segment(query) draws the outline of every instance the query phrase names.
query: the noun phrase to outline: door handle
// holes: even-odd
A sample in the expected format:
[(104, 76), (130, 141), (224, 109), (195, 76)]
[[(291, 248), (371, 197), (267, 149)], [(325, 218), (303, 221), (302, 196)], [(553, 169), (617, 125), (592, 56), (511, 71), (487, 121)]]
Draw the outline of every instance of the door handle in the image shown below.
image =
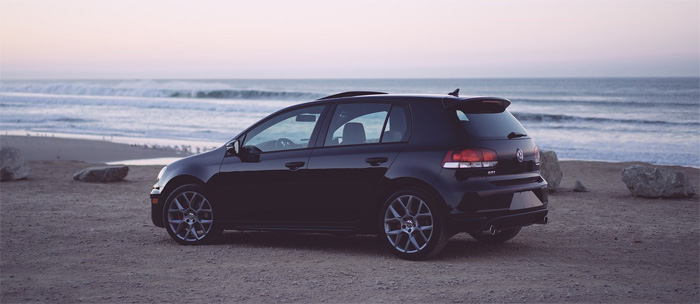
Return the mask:
[(287, 162), (289, 163), (285, 163), (285, 166), (291, 170), (294, 171), (298, 170), (301, 167), (305, 165), (305, 162)]
[(364, 160), (372, 166), (378, 166), (382, 163), (384, 163), (388, 161), (388, 158), (386, 157), (374, 157), (370, 158), (366, 158), (366, 160)]

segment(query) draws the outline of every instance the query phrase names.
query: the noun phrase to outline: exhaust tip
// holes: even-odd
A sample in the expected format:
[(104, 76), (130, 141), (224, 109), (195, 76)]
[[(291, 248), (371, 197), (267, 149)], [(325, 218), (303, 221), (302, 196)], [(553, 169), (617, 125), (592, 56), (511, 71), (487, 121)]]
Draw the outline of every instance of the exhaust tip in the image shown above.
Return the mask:
[(544, 216), (538, 223), (539, 224), (547, 224), (549, 223), (548, 216)]
[(491, 225), (488, 230), (488, 231), (491, 235), (495, 235), (497, 231), (496, 230), (495, 226), (493, 225)]

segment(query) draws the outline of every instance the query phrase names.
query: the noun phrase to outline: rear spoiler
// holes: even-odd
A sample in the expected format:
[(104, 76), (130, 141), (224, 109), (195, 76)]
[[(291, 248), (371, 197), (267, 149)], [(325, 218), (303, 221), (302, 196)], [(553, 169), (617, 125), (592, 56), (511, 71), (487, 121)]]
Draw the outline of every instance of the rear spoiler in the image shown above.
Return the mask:
[(511, 103), (509, 100), (496, 97), (470, 97), (464, 98), (444, 97), (442, 102), (445, 109), (460, 109), (470, 113), (499, 113), (504, 111)]

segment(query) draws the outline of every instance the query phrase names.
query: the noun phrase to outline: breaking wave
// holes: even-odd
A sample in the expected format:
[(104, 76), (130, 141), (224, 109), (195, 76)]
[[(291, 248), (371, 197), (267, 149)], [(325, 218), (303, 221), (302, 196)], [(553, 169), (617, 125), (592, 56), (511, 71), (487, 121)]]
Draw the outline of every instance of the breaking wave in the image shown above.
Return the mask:
[(4, 83), (0, 85), (0, 91), (5, 92), (46, 94), (59, 95), (106, 96), (155, 97), (201, 98), (226, 99), (241, 99), (264, 100), (268, 99), (281, 100), (310, 100), (319, 98), (324, 96), (324, 94), (305, 92), (283, 91), (248, 89), (238, 89), (226, 84), (213, 82), (179, 81), (158, 82), (154, 81), (131, 81), (127, 82), (102, 83), (96, 82), (22, 82)]
[(668, 121), (650, 120), (628, 119), (598, 118), (600, 117), (584, 117), (555, 114), (525, 113), (513, 112), (512, 113), (519, 121), (540, 122), (575, 122), (579, 121), (586, 122), (611, 123), (642, 124), (669, 125), (700, 126), (700, 122), (678, 122)]

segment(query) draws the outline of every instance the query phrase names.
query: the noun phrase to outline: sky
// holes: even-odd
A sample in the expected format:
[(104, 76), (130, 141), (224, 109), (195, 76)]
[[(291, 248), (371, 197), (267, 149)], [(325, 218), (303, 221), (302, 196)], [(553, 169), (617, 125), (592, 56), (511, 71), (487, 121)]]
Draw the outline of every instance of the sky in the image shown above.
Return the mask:
[(435, 0), (423, 1), (355, 0), (351, 1), (263, 0), (248, 1), (62, 0), (0, 0), (0, 79), (32, 78), (391, 78), (510, 77), (643, 77), (700, 76), (700, 1), (659, 0), (655, 1), (612, 0), (602, 1), (500, 1)]

